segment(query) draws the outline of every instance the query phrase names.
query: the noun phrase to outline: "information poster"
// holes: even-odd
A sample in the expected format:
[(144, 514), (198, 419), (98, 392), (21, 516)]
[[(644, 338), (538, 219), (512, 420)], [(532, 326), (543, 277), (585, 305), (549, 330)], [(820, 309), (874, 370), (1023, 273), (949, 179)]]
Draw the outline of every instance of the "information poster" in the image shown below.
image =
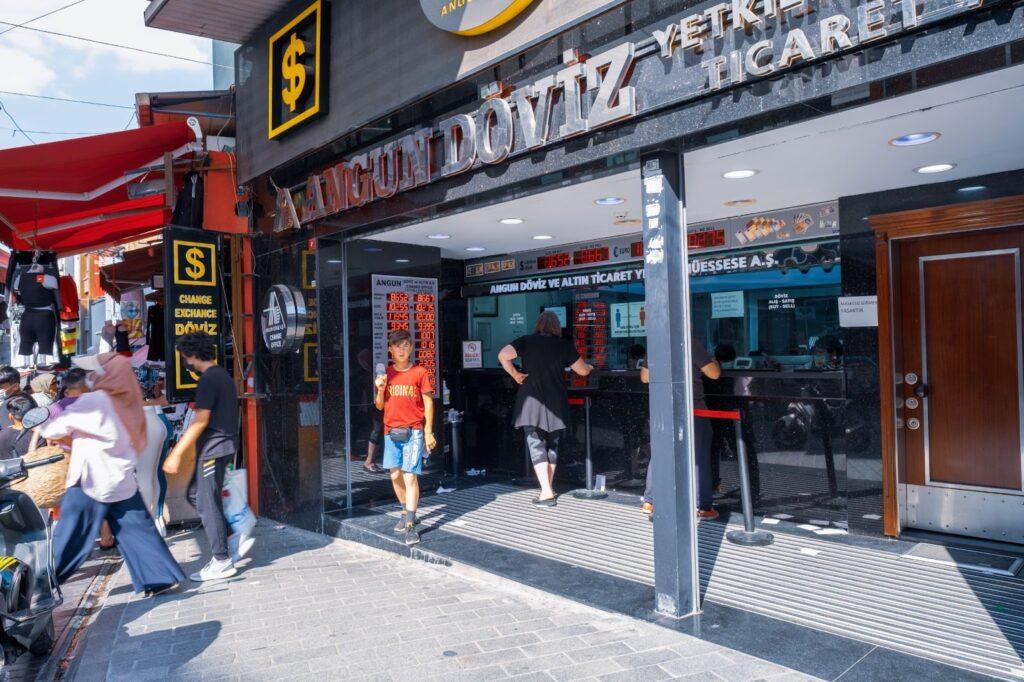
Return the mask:
[[(165, 331), (167, 348), (173, 350), (176, 338), (190, 332), (201, 332), (209, 335), (215, 339), (217, 361), (223, 359), (222, 299), (218, 268), (220, 248), (219, 237), (215, 234), (195, 229), (170, 226), (164, 229), (165, 309), (166, 320)], [(169, 352), (166, 381), (167, 397), (170, 402), (192, 401), (200, 377), (188, 367), (175, 349), (172, 357)]]
[(646, 337), (646, 323), (647, 317), (645, 301), (635, 301), (637, 302), (619, 303), (611, 304), (610, 309), (611, 338)]
[(711, 293), (712, 314), (712, 319), (733, 318), (744, 317), (744, 291), (732, 291), (730, 292), (715, 292)]
[(840, 326), (845, 328), (864, 327), (878, 327), (878, 305), (877, 296), (851, 296), (851, 297), (838, 297), (838, 305)]
[(438, 284), (436, 279), (383, 275), (372, 275), (373, 358), (375, 367), (381, 365), (388, 366), (387, 336), (392, 331), (399, 329), (409, 329), (414, 344), (413, 361), (425, 367), (430, 374), (432, 382), (436, 388), (438, 384), (439, 349), (438, 342), (439, 334), (437, 298)]

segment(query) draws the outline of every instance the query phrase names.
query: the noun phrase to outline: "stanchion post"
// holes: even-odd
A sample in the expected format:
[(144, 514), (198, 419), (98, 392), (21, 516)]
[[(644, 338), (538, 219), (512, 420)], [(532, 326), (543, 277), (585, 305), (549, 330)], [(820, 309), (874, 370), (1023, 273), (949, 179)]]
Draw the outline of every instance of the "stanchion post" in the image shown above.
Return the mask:
[(734, 419), (737, 453), (744, 527), (742, 531), (737, 530), (729, 531), (726, 535), (727, 539), (736, 544), (748, 546), (763, 546), (771, 544), (774, 539), (773, 534), (767, 531), (755, 529), (751, 486), (747, 455), (745, 443), (742, 437), (742, 425), (740, 419)]
[(573, 493), (574, 497), (581, 499), (602, 499), (607, 497), (607, 492), (594, 489), (594, 477), (592, 457), (591, 412), (591, 406), (592, 402), (590, 396), (585, 396), (583, 401), (585, 420), (585, 452), (586, 486), (586, 490), (578, 490)]

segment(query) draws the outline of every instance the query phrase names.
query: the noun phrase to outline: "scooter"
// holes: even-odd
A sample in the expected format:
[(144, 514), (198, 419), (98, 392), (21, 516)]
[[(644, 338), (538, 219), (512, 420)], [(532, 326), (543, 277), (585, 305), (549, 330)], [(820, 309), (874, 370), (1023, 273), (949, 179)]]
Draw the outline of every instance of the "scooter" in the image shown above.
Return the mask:
[[(0, 461), (0, 642), (3, 648), (3, 663), (9, 664), (26, 650), (35, 655), (46, 655), (54, 645), (53, 612), (64, 600), (55, 576), (51, 526), (28, 494), (11, 489), (11, 485), (27, 478), (28, 470), (60, 461), (65, 457), (61, 454), (27, 463), (19, 456)], [(47, 421), (50, 412), (45, 408), (33, 408), (27, 412), (23, 420), (24, 429), (12, 449), (33, 429)]]

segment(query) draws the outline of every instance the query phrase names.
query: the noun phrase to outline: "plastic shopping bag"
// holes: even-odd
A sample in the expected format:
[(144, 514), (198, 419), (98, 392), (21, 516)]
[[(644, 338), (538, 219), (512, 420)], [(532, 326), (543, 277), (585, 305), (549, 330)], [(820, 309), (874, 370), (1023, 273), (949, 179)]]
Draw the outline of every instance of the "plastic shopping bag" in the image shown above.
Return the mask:
[(225, 472), (225, 480), (222, 492), (224, 513), (233, 533), (251, 534), (256, 525), (256, 518), (247, 503), (247, 474), (245, 469), (232, 469)]

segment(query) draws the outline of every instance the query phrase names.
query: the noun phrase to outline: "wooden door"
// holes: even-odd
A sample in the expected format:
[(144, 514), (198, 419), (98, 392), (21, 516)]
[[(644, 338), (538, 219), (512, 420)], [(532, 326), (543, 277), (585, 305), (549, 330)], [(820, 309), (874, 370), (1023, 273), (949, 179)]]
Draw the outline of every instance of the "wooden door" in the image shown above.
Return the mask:
[(1024, 249), (1024, 231), (1018, 229), (921, 238), (900, 244), (898, 270), (899, 343), (902, 355), (896, 396), (904, 445), (907, 525), (928, 529), (1019, 542), (1024, 541), (1024, 492), (1022, 476), (1022, 356), (1021, 297), (1022, 287), (1021, 254)]

